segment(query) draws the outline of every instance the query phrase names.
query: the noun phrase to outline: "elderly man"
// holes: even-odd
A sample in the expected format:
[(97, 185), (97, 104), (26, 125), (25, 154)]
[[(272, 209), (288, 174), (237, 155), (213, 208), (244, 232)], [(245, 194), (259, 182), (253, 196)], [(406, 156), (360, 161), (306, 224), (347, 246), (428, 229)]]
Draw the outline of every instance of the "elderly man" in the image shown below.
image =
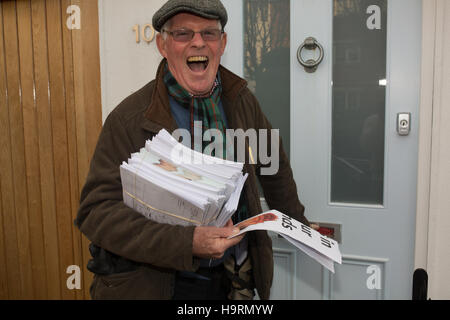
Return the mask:
[[(106, 119), (92, 160), (89, 174), (81, 195), (81, 204), (75, 223), (91, 242), (90, 250), (93, 258), (88, 262), (88, 269), (95, 274), (90, 290), (93, 299), (252, 299), (256, 288), (261, 299), (269, 299), (273, 273), (272, 243), (266, 232), (257, 231), (228, 240), (235, 231), (232, 220), (223, 228), (209, 227), (184, 227), (157, 223), (148, 219), (123, 204), (119, 165), (163, 128), (171, 132), (183, 127), (193, 133), (194, 123), (202, 122), (203, 129), (217, 129), (223, 132), (227, 128), (248, 130), (271, 129), (271, 125), (261, 111), (256, 99), (247, 87), (245, 81), (219, 64), (227, 43), (227, 34), (223, 31), (228, 19), (226, 11), (220, 0), (170, 0), (154, 15), (153, 26), (158, 31), (157, 46), (163, 58), (155, 79), (123, 101)], [(249, 174), (234, 222), (262, 213), (256, 179), (260, 181), (267, 202), (271, 208), (277, 209), (305, 223), (304, 209), (299, 200), (288, 160), (281, 146), (279, 153), (279, 171), (273, 175), (261, 175), (261, 169), (265, 166), (258, 160), (244, 165), (244, 172)]]

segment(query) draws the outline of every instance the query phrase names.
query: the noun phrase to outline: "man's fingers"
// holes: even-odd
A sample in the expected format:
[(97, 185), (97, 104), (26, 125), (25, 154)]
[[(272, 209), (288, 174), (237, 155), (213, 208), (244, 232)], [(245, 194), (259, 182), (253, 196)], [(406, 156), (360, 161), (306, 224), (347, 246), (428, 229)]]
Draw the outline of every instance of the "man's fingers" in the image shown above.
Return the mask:
[(240, 235), (231, 239), (221, 238), (223, 239), (217, 239), (218, 241), (217, 246), (218, 244), (218, 252), (216, 252), (216, 256), (212, 256), (215, 258), (221, 258), (224, 254), (227, 249), (236, 245), (244, 238), (244, 235)]
[(243, 234), (240, 235), (230, 239), (227, 239), (228, 242), (229, 240), (230, 246), (230, 247), (235, 245), (239, 243), (241, 241), (242, 241), (245, 235)]
[(244, 237), (244, 235), (241, 235), (231, 239), (218, 239), (219, 243), (218, 244), (218, 251), (212, 256), (214, 259), (218, 259), (222, 258), (224, 254), (227, 249), (236, 245), (240, 242), (241, 242)]
[(243, 235), (236, 237), (232, 239), (227, 238), (239, 232), (239, 228), (229, 227), (224, 228), (206, 227), (197, 227), (194, 232), (193, 247), (193, 255), (203, 258), (220, 258), (225, 252), (228, 248), (233, 246), (239, 243), (243, 239)]
[(232, 227), (233, 226), (233, 222), (232, 219), (229, 219), (225, 226), (226, 227)]
[(227, 238), (238, 233), (239, 233), (240, 230), (239, 229), (232, 226), (229, 227), (219, 228), (218, 228), (214, 231), (216, 236), (220, 237)]

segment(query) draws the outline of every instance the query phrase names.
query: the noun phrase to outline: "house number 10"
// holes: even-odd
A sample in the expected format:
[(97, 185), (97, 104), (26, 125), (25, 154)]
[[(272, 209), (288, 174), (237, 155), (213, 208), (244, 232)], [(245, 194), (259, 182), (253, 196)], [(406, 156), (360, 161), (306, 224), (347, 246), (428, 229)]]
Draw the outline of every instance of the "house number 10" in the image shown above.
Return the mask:
[[(136, 24), (133, 28), (134, 32), (135, 30), (136, 39), (136, 43), (140, 43), (141, 39), (142, 38), (145, 42), (149, 43), (153, 41), (155, 37), (155, 31), (152, 25), (150, 24), (146, 24), (141, 28), (139, 24)], [(147, 30), (150, 29), (150, 37), (147, 37)]]

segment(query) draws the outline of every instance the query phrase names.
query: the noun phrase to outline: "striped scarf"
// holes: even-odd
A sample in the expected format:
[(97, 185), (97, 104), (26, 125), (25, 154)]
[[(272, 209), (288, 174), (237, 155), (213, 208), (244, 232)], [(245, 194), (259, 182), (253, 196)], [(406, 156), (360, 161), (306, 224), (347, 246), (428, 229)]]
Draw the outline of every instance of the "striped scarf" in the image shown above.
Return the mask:
[[(210, 129), (218, 129), (222, 134), (223, 144), (222, 148), (223, 152), (222, 158), (226, 160), (226, 126), (221, 115), (219, 106), (222, 92), (222, 87), (219, 74), (217, 75), (212, 88), (208, 94), (201, 96), (195, 96), (186, 91), (183, 87), (180, 86), (169, 70), (167, 63), (164, 72), (164, 81), (169, 93), (179, 104), (190, 111), (190, 121), (191, 147), (195, 150), (203, 153), (205, 148), (212, 142), (210, 136), (207, 131)], [(194, 126), (200, 122), (202, 125), (201, 129)], [(201, 145), (198, 145), (198, 141), (202, 140)], [(214, 149), (211, 155), (215, 156)]]
[[(222, 133), (223, 143), (223, 159), (226, 159), (226, 125), (222, 118), (219, 106), (222, 92), (222, 87), (219, 73), (218, 73), (211, 90), (208, 95), (200, 96), (194, 96), (181, 87), (173, 76), (166, 63), (164, 71), (164, 81), (168, 90), (169, 95), (173, 97), (179, 104), (190, 111), (190, 121), (191, 147), (195, 150), (199, 150), (203, 153), (205, 147), (211, 143), (208, 136), (203, 139), (203, 133), (209, 129), (217, 129)], [(248, 212), (245, 192), (242, 192), (239, 203), (237, 212), (233, 216), (233, 222), (238, 223), (248, 218)], [(195, 132), (196, 134), (194, 125), (197, 121), (201, 121), (202, 127), (200, 132), (202, 139), (202, 146), (196, 145)]]

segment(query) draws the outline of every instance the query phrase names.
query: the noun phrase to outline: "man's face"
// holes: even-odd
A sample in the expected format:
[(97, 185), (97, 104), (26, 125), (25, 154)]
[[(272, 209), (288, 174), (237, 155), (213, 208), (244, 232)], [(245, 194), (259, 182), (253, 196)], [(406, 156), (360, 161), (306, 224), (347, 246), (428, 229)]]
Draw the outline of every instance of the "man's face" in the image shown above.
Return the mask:
[[(220, 39), (216, 41), (204, 41), (200, 33), (196, 33), (191, 41), (187, 42), (176, 42), (171, 35), (167, 34), (166, 40), (160, 33), (157, 37), (157, 42), (158, 48), (162, 56), (166, 58), (168, 62), (169, 69), (179, 84), (190, 93), (194, 95), (201, 95), (207, 93), (212, 87), (220, 64), (220, 60), (226, 47), (227, 37), (225, 32)], [(170, 31), (182, 29), (189, 29), (197, 32), (207, 29), (218, 29), (218, 20), (211, 20), (185, 13), (181, 13), (173, 17), (170, 22)]]

